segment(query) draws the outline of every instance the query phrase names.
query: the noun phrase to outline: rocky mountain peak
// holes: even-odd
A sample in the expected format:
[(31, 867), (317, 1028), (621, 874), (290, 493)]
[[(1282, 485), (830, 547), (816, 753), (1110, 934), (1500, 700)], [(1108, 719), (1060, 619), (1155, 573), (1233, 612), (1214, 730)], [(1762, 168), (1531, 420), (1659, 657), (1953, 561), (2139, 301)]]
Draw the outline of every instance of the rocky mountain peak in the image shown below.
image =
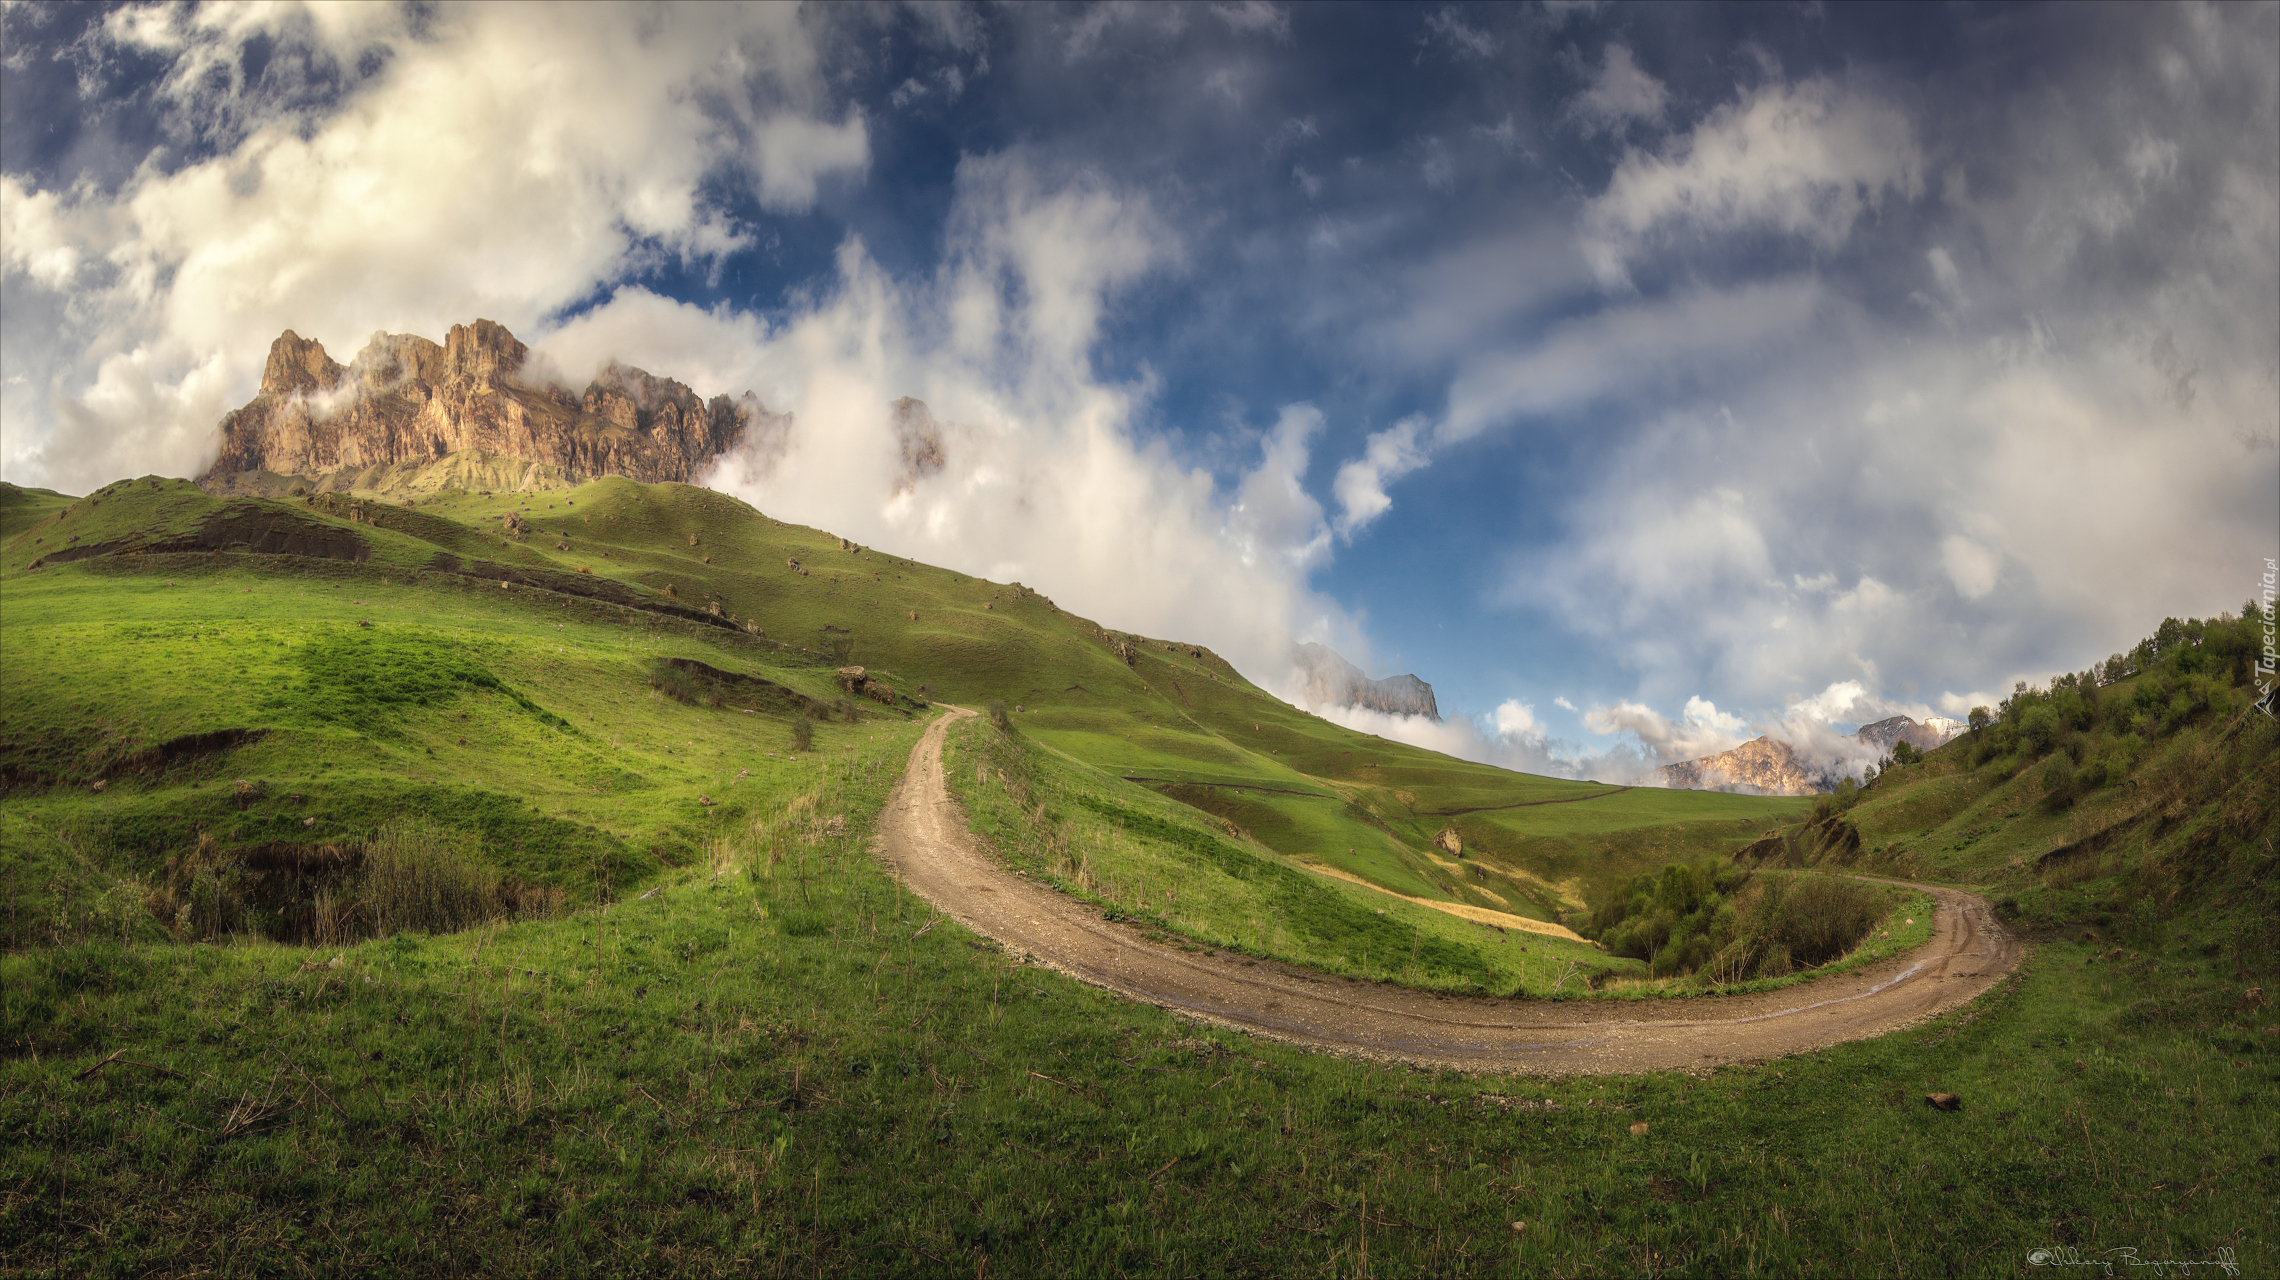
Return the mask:
[(480, 381), (495, 381), (510, 378), (521, 370), (529, 350), (503, 326), (489, 320), (477, 319), (472, 325), (453, 325), (447, 335), (445, 346), (447, 376)]
[(1919, 722), (1906, 715), (1899, 715), (1861, 726), (1853, 736), (1863, 744), (1888, 752), (1898, 741), (1906, 741), (1918, 751), (1929, 751), (1945, 743), (1964, 727), (1958, 722), (1938, 717)]
[(419, 335), (376, 333), (348, 368), (332, 360), (320, 344), (287, 330), (273, 343), (257, 396), (222, 420), (217, 460), (199, 483), (213, 492), (262, 491), (294, 480), (316, 488), (386, 488), (455, 454), (488, 460), (474, 470), (486, 473), (499, 460), (517, 462), (531, 485), (542, 474), (573, 483), (603, 475), (621, 475), (644, 482), (690, 481), (755, 428), (770, 440), (789, 434), (790, 416), (768, 414), (755, 395), (702, 397), (678, 381), (612, 362), (581, 393), (522, 377), (530, 349), (501, 324), (482, 319), (450, 328), (442, 345)]
[(302, 338), (289, 328), (273, 342), (265, 366), (260, 395), (276, 397), (329, 392), (341, 385), (347, 371), (331, 359), (320, 342)]

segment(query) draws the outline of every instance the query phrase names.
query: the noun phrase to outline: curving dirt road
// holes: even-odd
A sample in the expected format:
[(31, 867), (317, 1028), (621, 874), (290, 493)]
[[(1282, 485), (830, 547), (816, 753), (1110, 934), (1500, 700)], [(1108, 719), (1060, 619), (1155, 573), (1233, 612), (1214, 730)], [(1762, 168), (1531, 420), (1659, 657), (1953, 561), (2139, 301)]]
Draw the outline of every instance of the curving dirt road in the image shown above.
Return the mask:
[(879, 824), (883, 857), (910, 888), (953, 919), (1015, 952), (1085, 982), (1233, 1029), (1336, 1052), (1470, 1070), (1565, 1075), (1687, 1070), (1771, 1059), (1889, 1032), (1968, 1002), (1992, 987), (2017, 964), (2022, 950), (1976, 894), (1922, 885), (1937, 901), (1933, 938), (1917, 951), (1866, 968), (1773, 992), (1728, 997), (1631, 1001), (1523, 1001), (1447, 996), (1351, 980), (1233, 954), (1189, 953), (1143, 940), (1073, 899), (1001, 869), (978, 848), (944, 783), (941, 750), (949, 724), (975, 713), (952, 707), (920, 740)]

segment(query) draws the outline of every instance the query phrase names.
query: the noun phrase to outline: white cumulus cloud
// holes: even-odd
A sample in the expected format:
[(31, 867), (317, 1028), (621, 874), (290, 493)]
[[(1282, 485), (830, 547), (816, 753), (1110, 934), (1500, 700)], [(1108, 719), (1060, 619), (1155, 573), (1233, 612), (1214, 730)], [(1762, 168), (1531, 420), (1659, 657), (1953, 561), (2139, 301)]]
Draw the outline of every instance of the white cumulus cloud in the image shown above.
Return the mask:
[(1628, 279), (1628, 261), (1665, 243), (1684, 242), (1750, 228), (1765, 228), (1802, 238), (1827, 251), (1844, 243), (1858, 219), (1890, 194), (1912, 199), (1922, 191), (1924, 158), (1907, 114), (1872, 97), (1846, 91), (1830, 79), (1816, 78), (1799, 83), (1772, 82), (1712, 113), (1661, 153), (1630, 151), (1585, 214), (1585, 252), (1604, 282), (1616, 285)]

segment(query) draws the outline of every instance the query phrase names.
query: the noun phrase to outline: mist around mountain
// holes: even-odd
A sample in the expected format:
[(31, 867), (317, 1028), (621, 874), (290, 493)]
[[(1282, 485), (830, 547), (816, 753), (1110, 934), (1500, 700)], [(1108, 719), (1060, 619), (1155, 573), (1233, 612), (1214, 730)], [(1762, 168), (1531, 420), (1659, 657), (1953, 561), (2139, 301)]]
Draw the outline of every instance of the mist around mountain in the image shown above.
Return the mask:
[(1848, 737), (1864, 751), (1831, 753), (1764, 734), (1732, 749), (1651, 770), (1646, 784), (1681, 789), (1725, 791), (1746, 794), (1794, 796), (1834, 792), (1846, 777), (1855, 777), (1904, 742), (1915, 752), (1931, 752), (1965, 730), (1965, 722), (1934, 716), (1921, 721), (1900, 714), (1862, 726)]
[(1294, 647), (1294, 662), (1302, 681), (1301, 696), (1306, 705), (1317, 707), (1361, 708), (1397, 716), (1417, 716), (1438, 724), (1442, 719), (1430, 684), (1411, 673), (1373, 679), (1337, 652), (1319, 643), (1303, 642)]

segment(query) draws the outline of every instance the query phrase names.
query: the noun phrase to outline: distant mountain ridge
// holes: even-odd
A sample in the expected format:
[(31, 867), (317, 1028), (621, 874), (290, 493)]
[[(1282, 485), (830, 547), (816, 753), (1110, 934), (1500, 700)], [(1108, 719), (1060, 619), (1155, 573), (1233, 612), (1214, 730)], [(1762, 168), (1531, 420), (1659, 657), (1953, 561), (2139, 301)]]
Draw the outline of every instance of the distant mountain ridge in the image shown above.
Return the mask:
[(451, 328), (442, 345), (415, 335), (377, 333), (346, 367), (331, 359), (321, 344), (288, 330), (272, 343), (259, 391), (249, 403), (223, 417), (219, 456), (198, 484), (212, 492), (261, 491), (265, 475), (304, 478), (317, 488), (386, 488), (419, 474), (434, 484), (456, 479), (470, 487), (519, 488), (617, 475), (644, 482), (688, 481), (748, 436), (779, 437), (789, 432), (790, 415), (769, 414), (754, 395), (703, 397), (679, 382), (612, 361), (579, 393), (524, 374), (530, 351), (503, 326), (481, 319)]
[[(1767, 735), (1726, 751), (1652, 770), (1647, 783), (1673, 789), (1740, 791), (1770, 795), (1805, 795), (1831, 791), (1852, 769), (1840, 758), (1811, 763), (1800, 758), (1793, 745)], [(1904, 740), (1920, 751), (1929, 751), (1952, 739), (1966, 727), (1962, 722), (1936, 716), (1920, 722), (1902, 714), (1862, 726), (1851, 737), (1880, 754), (1888, 754), (1896, 743)]]
[(1859, 741), (1888, 753), (1897, 742), (1904, 740), (1919, 751), (1932, 750), (1953, 738), (1967, 727), (1963, 722), (1935, 716), (1920, 722), (1904, 715), (1887, 718), (1861, 727), (1853, 736)]
[(1365, 708), (1395, 715), (1421, 715), (1437, 722), (1441, 719), (1431, 685), (1410, 673), (1373, 680), (1335, 651), (1323, 645), (1307, 642), (1295, 646), (1295, 661), (1305, 678), (1303, 696), (1309, 704)]

